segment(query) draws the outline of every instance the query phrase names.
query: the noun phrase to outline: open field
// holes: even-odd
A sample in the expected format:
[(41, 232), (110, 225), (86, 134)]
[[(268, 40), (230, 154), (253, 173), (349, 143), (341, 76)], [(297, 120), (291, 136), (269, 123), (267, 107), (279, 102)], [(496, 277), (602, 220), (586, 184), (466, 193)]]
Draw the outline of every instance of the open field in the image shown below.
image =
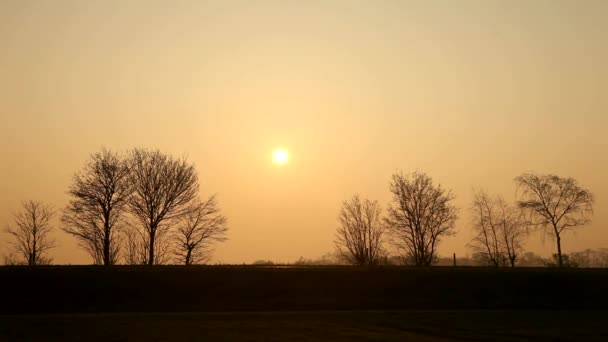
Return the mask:
[(169, 266), (147, 267), (118, 266), (109, 268), (85, 266), (56, 266), (31, 269), (24, 267), (0, 267), (0, 292), (6, 295), (0, 313), (11, 314), (19, 313), (178, 312), (307, 310), (388, 310), (535, 309), (608, 309), (608, 269), (507, 269), (438, 267), (423, 269), (399, 267), (386, 267), (374, 269), (360, 269), (352, 267), (307, 267), (273, 268), (232, 266), (226, 267), (207, 266), (195, 267)]
[(335, 341), (419, 341), (423, 342), (470, 341), (608, 341), (608, 329), (605, 325), (605, 318), (608, 311), (468, 311), (356, 311), (344, 312), (328, 311), (231, 313), (117, 314), (27, 315), (0, 317), (0, 341), (101, 341), (105, 342), (132, 341)]
[(237, 266), (179, 267), (175, 266), (143, 267), (120, 266), (108, 268), (85, 266), (56, 266), (31, 269), (23, 267), (0, 267), (0, 290), (4, 294), (0, 308), (0, 341), (186, 341), (199, 340), (222, 341), (236, 340), (293, 341), (567, 341), (602, 341), (608, 339), (608, 295), (608, 270), (592, 269), (506, 269), (437, 267), (424, 269), (397, 267), (362, 269), (351, 267), (290, 267), (280, 268)]

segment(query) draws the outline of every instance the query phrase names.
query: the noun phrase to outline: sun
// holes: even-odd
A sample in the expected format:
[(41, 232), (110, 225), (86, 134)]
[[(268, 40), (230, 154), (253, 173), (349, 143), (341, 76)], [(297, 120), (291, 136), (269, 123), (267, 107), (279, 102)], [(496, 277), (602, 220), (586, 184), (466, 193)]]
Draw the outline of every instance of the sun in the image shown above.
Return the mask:
[(289, 159), (289, 155), (287, 151), (284, 149), (280, 148), (275, 150), (274, 151), (272, 155), (273, 162), (277, 164), (282, 165), (287, 163)]

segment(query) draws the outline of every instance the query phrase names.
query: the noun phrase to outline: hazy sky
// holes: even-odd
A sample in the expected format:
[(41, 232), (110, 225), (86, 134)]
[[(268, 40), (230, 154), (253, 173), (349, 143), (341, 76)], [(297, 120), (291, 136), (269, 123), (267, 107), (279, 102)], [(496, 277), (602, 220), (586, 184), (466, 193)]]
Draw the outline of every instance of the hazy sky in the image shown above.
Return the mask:
[[(526, 170), (574, 177), (596, 194), (594, 223), (562, 238), (565, 252), (608, 245), (608, 1), (320, 1), (44, 1), (0, 0), (0, 225), (4, 227), (22, 199), (44, 200), (60, 210), (67, 202), (66, 191), (74, 172), (95, 152), (103, 146), (122, 151), (136, 146), (155, 147), (177, 156), (186, 155), (198, 168), (202, 196), (216, 193), (230, 224), (229, 241), (219, 246), (214, 261), (237, 263), (266, 259), (292, 262), (300, 256), (313, 258), (332, 251), (337, 213), (342, 201), (358, 192), (385, 205), (389, 202), (388, 182), (394, 170), (421, 170), (454, 191), (460, 211), (458, 234), (439, 245), (440, 255), (467, 255), (466, 243), (471, 239), (469, 208), (473, 186), (515, 198), (513, 178)], [(77, 249), (75, 239), (59, 231), (56, 235), (59, 247), (52, 253), (57, 263), (89, 263), (88, 255)], [(534, 234), (526, 248), (546, 256), (553, 251), (553, 243)], [(271, 162), (272, 149), (282, 145), (290, 151), (291, 162), (279, 167)], [(6, 234), (0, 234), (0, 255), (6, 254)]]

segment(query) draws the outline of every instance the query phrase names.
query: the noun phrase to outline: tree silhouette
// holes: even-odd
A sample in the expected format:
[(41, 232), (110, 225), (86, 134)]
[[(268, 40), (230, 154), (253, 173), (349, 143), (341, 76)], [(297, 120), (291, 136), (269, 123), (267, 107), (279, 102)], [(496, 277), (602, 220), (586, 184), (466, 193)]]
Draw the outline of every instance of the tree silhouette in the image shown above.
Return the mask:
[(407, 263), (417, 266), (429, 266), (436, 260), (436, 247), (441, 238), (454, 233), (454, 227), (457, 216), (457, 210), (451, 203), (454, 197), (450, 191), (444, 189), (439, 185), (434, 185), (431, 177), (421, 172), (414, 172), (406, 175), (401, 172), (393, 174), (389, 189), (393, 195), (392, 205), (388, 208), (388, 214), (385, 221), (393, 243), (401, 253)]
[(185, 158), (177, 159), (156, 150), (149, 150), (140, 148), (130, 151), (129, 164), (131, 170), (129, 182), (133, 188), (133, 192), (129, 200), (130, 213), (136, 218), (143, 227), (143, 238), (147, 256), (145, 262), (150, 265), (161, 263), (165, 260), (160, 257), (167, 254), (166, 245), (162, 241), (168, 241), (168, 232), (171, 223), (175, 223), (187, 215), (192, 210), (192, 203), (196, 196), (199, 188), (197, 175), (194, 166), (188, 163)]
[(111, 265), (118, 261), (120, 247), (119, 234), (117, 227), (126, 208), (131, 191), (129, 180), (129, 169), (128, 165), (121, 156), (103, 148), (101, 152), (91, 155), (90, 159), (81, 170), (74, 175), (73, 181), (68, 193), (72, 197), (61, 218), (64, 225), (63, 230), (77, 238), (82, 248), (86, 249), (96, 264)]
[(371, 201), (367, 199), (362, 201), (358, 195), (354, 195), (350, 200), (343, 202), (338, 219), (340, 226), (337, 230), (335, 243), (339, 254), (349, 262), (353, 264), (361, 266), (378, 264), (384, 253), (382, 242), (384, 232), (384, 228), (381, 217), (382, 211), (380, 206), (377, 201)]
[(190, 211), (177, 225), (177, 231), (175, 235), (175, 241), (177, 246), (174, 252), (177, 262), (189, 265), (207, 262), (212, 257), (212, 243), (221, 242), (226, 240), (225, 235), (228, 230), (226, 218), (221, 213), (215, 195), (204, 201), (198, 201), (194, 202)]
[(9, 226), (4, 230), (14, 238), (9, 242), (14, 248), (16, 253), (30, 266), (49, 264), (51, 260), (46, 254), (51, 248), (55, 247), (55, 241), (49, 236), (52, 230), (50, 222), (54, 215), (54, 210), (49, 206), (37, 201), (23, 201), (21, 210), (12, 214), (14, 219), (14, 226)]
[(594, 198), (591, 192), (578, 184), (574, 178), (564, 178), (554, 175), (541, 175), (525, 173), (514, 179), (521, 191), (521, 198), (518, 202), (519, 207), (527, 214), (530, 220), (529, 224), (546, 229), (546, 233), (555, 238), (557, 246), (557, 267), (564, 267), (564, 256), (562, 252), (561, 238), (563, 232), (590, 223), (588, 216), (592, 214)]
[(149, 255), (148, 250), (148, 245), (145, 240), (145, 236), (143, 232), (135, 227), (129, 227), (124, 230), (124, 252), (123, 254), (125, 263), (131, 265), (144, 265), (148, 263), (148, 259)]
[(499, 196), (492, 198), (484, 191), (475, 191), (473, 202), (471, 206), (471, 212), (473, 215), (473, 227), (474, 235), (473, 239), (469, 245), (476, 251), (476, 255), (481, 259), (487, 261), (496, 267), (509, 265), (513, 268), (521, 251), (526, 232), (525, 226), (520, 218), (520, 215), (517, 209), (507, 204), (505, 200)]

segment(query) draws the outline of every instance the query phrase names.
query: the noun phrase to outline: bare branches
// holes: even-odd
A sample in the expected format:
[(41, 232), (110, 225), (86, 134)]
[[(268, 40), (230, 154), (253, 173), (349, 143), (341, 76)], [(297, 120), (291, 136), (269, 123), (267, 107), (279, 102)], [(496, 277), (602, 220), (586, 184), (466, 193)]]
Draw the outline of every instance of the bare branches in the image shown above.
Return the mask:
[(21, 210), (13, 213), (14, 222), (14, 226), (9, 226), (4, 230), (14, 238), (11, 242), (17, 254), (30, 266), (49, 264), (52, 260), (46, 255), (47, 251), (56, 246), (54, 240), (49, 236), (52, 230), (50, 222), (54, 215), (54, 210), (49, 206), (37, 201), (24, 201)]
[(340, 226), (337, 230), (335, 243), (339, 254), (351, 263), (362, 266), (367, 265), (377, 265), (384, 253), (382, 244), (384, 229), (381, 219), (382, 210), (377, 201), (371, 201), (367, 199), (361, 201), (359, 195), (354, 195), (352, 199), (343, 202), (338, 219)]
[(148, 256), (149, 256), (148, 251), (149, 245), (145, 242), (145, 237), (140, 230), (133, 227), (129, 227), (124, 230), (124, 251), (123, 255), (126, 264), (133, 265), (143, 265), (147, 264)]
[(130, 182), (134, 190), (129, 202), (130, 213), (137, 218), (142, 225), (144, 229), (148, 252), (147, 263), (151, 265), (162, 261), (155, 255), (156, 251), (163, 252), (163, 247), (156, 239), (167, 234), (165, 230), (169, 229), (168, 223), (178, 221), (190, 212), (192, 202), (196, 197), (198, 190), (198, 180), (194, 166), (188, 164), (185, 159), (176, 159), (157, 150), (136, 149), (130, 152)]
[(176, 249), (174, 252), (177, 262), (189, 265), (208, 262), (212, 255), (212, 245), (217, 242), (221, 242), (226, 240), (225, 235), (228, 230), (226, 224), (227, 220), (221, 213), (215, 196), (211, 196), (207, 201), (193, 203), (189, 213), (180, 221), (175, 235)]
[(443, 189), (440, 185), (435, 186), (431, 177), (423, 173), (416, 172), (409, 174), (397, 173), (393, 175), (389, 190), (393, 193), (393, 204), (389, 208), (385, 222), (392, 237), (392, 241), (408, 262), (416, 266), (430, 266), (436, 257), (436, 246), (443, 236), (453, 235), (454, 227), (457, 216), (457, 209), (450, 203), (454, 198), (451, 191)]
[(94, 154), (83, 168), (74, 175), (73, 182), (68, 192), (72, 199), (64, 210), (61, 220), (65, 226), (63, 230), (77, 238), (81, 247), (85, 249), (91, 256), (96, 264), (112, 265), (118, 261), (120, 249), (119, 233), (116, 229), (126, 208), (131, 191), (131, 187), (129, 183), (129, 167), (121, 156), (108, 150), (103, 149), (102, 151)]
[(475, 191), (474, 198), (471, 208), (473, 216), (473, 227), (475, 236), (469, 245), (476, 251), (478, 256), (490, 263), (496, 267), (509, 265), (513, 268), (521, 251), (526, 232), (525, 227), (518, 212), (514, 207), (510, 206), (499, 196), (492, 198), (484, 191)]
[(591, 223), (589, 217), (593, 212), (593, 205), (594, 199), (592, 193), (578, 184), (573, 178), (564, 178), (554, 175), (523, 174), (515, 179), (515, 180), (522, 193), (518, 205), (527, 215), (530, 220), (529, 224), (543, 228), (549, 228), (548, 234), (556, 238), (558, 263), (561, 268), (563, 265), (563, 257), (561, 249), (561, 232)]
[[(147, 231), (141, 229), (141, 227), (130, 224), (123, 230), (124, 250), (124, 262), (131, 265), (146, 265), (151, 264), (155, 265), (164, 264), (170, 261), (170, 253), (172, 249), (171, 240), (171, 232), (168, 227), (163, 227), (157, 230), (153, 245), (150, 244), (150, 237)], [(153, 261), (149, 263), (150, 252), (150, 248), (154, 249), (153, 253), (154, 257)]]

